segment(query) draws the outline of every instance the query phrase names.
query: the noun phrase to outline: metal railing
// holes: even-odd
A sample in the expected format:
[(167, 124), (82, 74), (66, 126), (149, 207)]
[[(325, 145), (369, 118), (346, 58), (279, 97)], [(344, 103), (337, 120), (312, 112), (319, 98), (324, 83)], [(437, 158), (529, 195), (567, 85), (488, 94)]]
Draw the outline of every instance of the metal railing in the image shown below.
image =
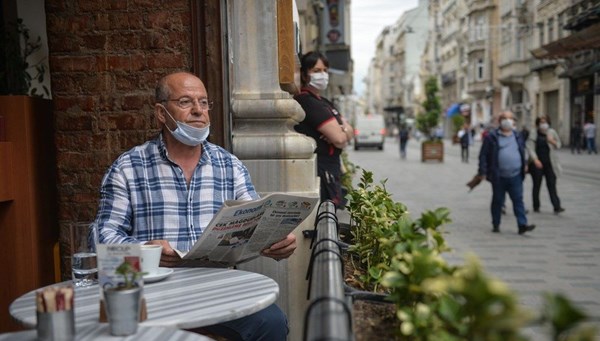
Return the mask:
[(342, 253), (345, 244), (340, 241), (338, 237), (339, 224), (335, 211), (335, 205), (329, 201), (325, 201), (319, 207), (315, 221), (314, 230), (307, 234), (312, 235), (311, 248), (311, 256), (307, 273), (308, 287), (307, 299), (311, 300), (305, 316), (303, 337), (305, 341), (323, 341), (328, 340), (349, 341), (353, 340), (352, 321), (350, 303), (345, 295), (344, 288), (343, 258)]

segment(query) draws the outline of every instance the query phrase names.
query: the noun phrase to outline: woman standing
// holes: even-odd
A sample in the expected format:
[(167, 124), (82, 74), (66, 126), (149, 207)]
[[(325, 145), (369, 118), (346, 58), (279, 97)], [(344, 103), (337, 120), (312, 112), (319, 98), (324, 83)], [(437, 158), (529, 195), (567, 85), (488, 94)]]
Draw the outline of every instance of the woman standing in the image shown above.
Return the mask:
[(550, 121), (548, 117), (544, 115), (536, 118), (535, 124), (537, 129), (532, 130), (526, 144), (530, 159), (530, 171), (533, 181), (533, 189), (532, 194), (534, 211), (539, 213), (540, 207), (540, 203), (539, 196), (542, 180), (545, 176), (546, 184), (555, 213), (557, 214), (564, 211), (557, 193), (556, 186), (556, 181), (561, 172), (561, 168), (554, 150), (561, 148), (561, 141), (556, 131), (550, 127)]
[(317, 167), (320, 182), (321, 201), (330, 199), (339, 207), (343, 202), (341, 186), (341, 168), (340, 155), (343, 149), (353, 137), (353, 129), (341, 115), (331, 102), (319, 94), (328, 87), (328, 61), (324, 55), (318, 52), (309, 52), (301, 57), (301, 77), (302, 87), (301, 92), (293, 98), (301, 105), (306, 115), (303, 121), (295, 126), (295, 130), (311, 137), (316, 141)]

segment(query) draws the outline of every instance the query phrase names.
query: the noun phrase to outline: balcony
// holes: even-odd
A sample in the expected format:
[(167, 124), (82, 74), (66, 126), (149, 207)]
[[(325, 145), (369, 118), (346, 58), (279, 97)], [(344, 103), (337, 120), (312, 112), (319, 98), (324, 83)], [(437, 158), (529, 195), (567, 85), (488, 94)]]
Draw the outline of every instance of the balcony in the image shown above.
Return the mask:
[(468, 93), (475, 96), (476, 97), (484, 96), (489, 88), (490, 85), (489, 80), (485, 80), (473, 81), (469, 81), (467, 85), (469, 90), (468, 89)]
[(513, 61), (506, 64), (500, 67), (499, 82), (504, 85), (518, 84), (522, 84), (523, 80), (530, 72), (530, 66), (528, 62), (524, 60), (518, 61)]
[(557, 60), (543, 59), (533, 59), (529, 61), (529, 68), (531, 72), (536, 72), (541, 71), (547, 68), (552, 68), (559, 64)]
[(470, 54), (477, 51), (485, 50), (486, 48), (486, 41), (484, 40), (474, 40), (476, 41), (471, 41), (468, 43), (467, 52), (469, 54)]

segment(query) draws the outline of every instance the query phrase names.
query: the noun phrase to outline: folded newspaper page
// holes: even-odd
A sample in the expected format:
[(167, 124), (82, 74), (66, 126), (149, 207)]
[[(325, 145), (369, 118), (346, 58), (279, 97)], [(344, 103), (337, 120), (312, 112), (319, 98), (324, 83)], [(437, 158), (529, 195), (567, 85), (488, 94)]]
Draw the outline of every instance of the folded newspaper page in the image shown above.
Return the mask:
[(280, 193), (272, 193), (260, 199), (249, 201), (226, 201), (219, 211), (213, 218), (199, 239), (187, 254), (179, 251), (184, 261), (177, 266), (186, 267), (202, 266), (213, 267), (226, 267), (248, 261), (259, 256), (262, 250), (283, 239), (307, 218), (318, 204), (319, 197), (302, 196)]

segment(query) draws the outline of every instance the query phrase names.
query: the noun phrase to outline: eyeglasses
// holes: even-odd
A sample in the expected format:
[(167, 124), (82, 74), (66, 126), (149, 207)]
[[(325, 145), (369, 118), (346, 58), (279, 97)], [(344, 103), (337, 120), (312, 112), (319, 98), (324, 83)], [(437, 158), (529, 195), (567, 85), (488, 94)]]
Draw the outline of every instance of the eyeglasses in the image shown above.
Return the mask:
[(181, 97), (183, 98), (175, 99), (170, 99), (162, 102), (167, 102), (167, 101), (176, 103), (176, 105), (182, 109), (189, 109), (193, 107), (196, 103), (199, 105), (202, 110), (211, 110), (213, 107), (213, 101), (209, 101), (208, 99), (194, 99), (187, 97)]

